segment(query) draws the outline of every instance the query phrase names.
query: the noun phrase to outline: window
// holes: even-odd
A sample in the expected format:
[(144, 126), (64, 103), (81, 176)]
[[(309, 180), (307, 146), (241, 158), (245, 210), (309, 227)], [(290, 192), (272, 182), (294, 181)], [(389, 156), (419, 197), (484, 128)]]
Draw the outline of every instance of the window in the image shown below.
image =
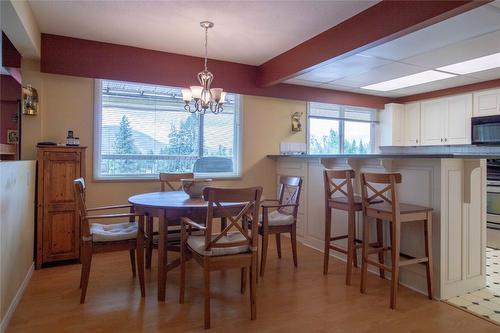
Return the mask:
[(310, 102), (308, 105), (308, 148), (310, 154), (364, 154), (373, 152), (376, 118), (376, 110), (374, 109)]
[(160, 172), (194, 172), (199, 176), (218, 178), (236, 177), (240, 175), (240, 167), (239, 148), (240, 144), (239, 115), (239, 95), (227, 94), (223, 112), (215, 115), (208, 111), (203, 115), (185, 111), (180, 88), (106, 80), (96, 80), (95, 97), (94, 179), (132, 179), (157, 178)]

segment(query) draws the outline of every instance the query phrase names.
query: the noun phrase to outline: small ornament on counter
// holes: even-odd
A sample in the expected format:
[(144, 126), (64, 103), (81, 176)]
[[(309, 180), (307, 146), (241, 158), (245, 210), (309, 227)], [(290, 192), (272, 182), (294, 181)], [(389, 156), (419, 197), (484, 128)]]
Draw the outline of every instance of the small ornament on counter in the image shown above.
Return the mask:
[(72, 130), (68, 130), (68, 132), (66, 144), (70, 146), (73, 145), (74, 141), (74, 136), (72, 135), (74, 135)]
[(79, 139), (78, 137), (74, 137), (74, 133), (73, 130), (68, 130), (68, 132), (66, 144), (68, 146), (79, 146)]

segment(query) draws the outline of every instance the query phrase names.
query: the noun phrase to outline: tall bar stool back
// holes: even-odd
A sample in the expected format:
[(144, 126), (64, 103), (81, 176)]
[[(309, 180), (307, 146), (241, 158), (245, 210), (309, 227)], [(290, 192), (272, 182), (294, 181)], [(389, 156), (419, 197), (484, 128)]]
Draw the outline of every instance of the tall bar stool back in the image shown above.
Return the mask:
[[(358, 244), (362, 241), (356, 239), (356, 212), (363, 210), (361, 197), (354, 194), (353, 184), (355, 176), (355, 172), (351, 169), (345, 170), (330, 170), (326, 169), (324, 173), (325, 209), (325, 236), (324, 259), (324, 274), (328, 274), (329, 251), (333, 250), (347, 255), (346, 276), (346, 284), (349, 285), (351, 281), (352, 265), (357, 266), (357, 257), (356, 250), (362, 246)], [(336, 236), (332, 237), (332, 209), (342, 210), (348, 212), (348, 230), (347, 235)], [(347, 248), (341, 247), (333, 242), (347, 238)]]
[[(425, 264), (426, 268), (428, 296), (432, 300), (432, 250), (431, 246), (432, 240), (431, 234), (432, 208), (403, 203), (399, 201), (397, 185), (403, 181), (400, 173), (361, 173), (363, 211), (364, 215), (363, 230), (363, 259), (360, 292), (366, 293), (367, 269), (368, 264), (379, 267), (381, 274), (386, 270), (391, 272), (391, 291), (390, 306), (393, 310), (396, 306), (399, 272), (400, 267), (415, 264)], [(401, 227), (403, 222), (419, 221), (424, 223), (425, 257), (400, 260), (400, 249)], [(384, 221), (388, 221), (390, 226), (391, 247), (384, 247), (382, 239), (377, 247), (370, 247), (369, 240), (369, 229), (370, 219), (376, 219), (378, 227)], [(391, 266), (386, 265), (380, 259), (385, 251), (391, 251)], [(369, 254), (379, 253), (379, 261), (375, 262), (369, 258)]]

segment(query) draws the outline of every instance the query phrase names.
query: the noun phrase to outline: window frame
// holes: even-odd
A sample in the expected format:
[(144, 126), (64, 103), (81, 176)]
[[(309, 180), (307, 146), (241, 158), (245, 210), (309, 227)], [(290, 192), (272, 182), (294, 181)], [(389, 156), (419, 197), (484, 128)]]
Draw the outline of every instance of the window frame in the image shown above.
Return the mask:
[[(106, 79), (94, 79), (93, 108), (93, 140), (92, 144), (93, 150), (93, 159), (92, 163), (93, 169), (92, 176), (94, 181), (99, 182), (115, 182), (138, 181), (158, 181), (159, 175), (155, 174), (134, 175), (104, 176), (100, 174), (101, 150), (102, 146), (101, 142), (102, 126), (102, 82)], [(242, 176), (242, 165), (243, 161), (242, 157), (243, 153), (242, 149), (243, 145), (242, 120), (242, 102), (243, 96), (234, 93), (235, 98), (233, 130), (233, 163), (234, 171), (229, 173), (195, 173), (195, 178), (208, 178), (216, 180), (239, 180)], [(199, 135), (200, 145), (199, 149), (203, 149), (203, 135)], [(203, 128), (203, 119), (200, 123), (200, 129)]]
[[(345, 105), (331, 104), (339, 106), (339, 117), (333, 117), (311, 116), (311, 104), (316, 102), (307, 102), (306, 114), (307, 116), (306, 132), (306, 136), (307, 154), (316, 155), (325, 155), (323, 154), (311, 153), (310, 148), (311, 139), (310, 120), (311, 118), (318, 119), (326, 119), (333, 120), (335, 119), (339, 121), (339, 154), (330, 154), (333, 155), (351, 155), (350, 153), (346, 154), (344, 151), (345, 145), (345, 121), (359, 122), (366, 123), (370, 123), (370, 152), (366, 154), (374, 153), (376, 148), (376, 134), (377, 130), (376, 126), (378, 123), (378, 109), (369, 110), (372, 112), (372, 119), (371, 121), (348, 119), (344, 117), (346, 107), (347, 108), (352, 108), (352, 106)], [(360, 155), (367, 155), (363, 154), (357, 153)], [(319, 103), (322, 104), (329, 104), (327, 103)]]

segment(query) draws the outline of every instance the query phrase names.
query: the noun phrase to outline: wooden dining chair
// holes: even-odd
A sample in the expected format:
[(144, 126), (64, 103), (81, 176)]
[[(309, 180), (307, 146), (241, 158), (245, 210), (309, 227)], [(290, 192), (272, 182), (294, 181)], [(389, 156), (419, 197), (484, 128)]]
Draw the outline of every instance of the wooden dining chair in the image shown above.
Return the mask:
[[(178, 191), (182, 190), (181, 179), (187, 179), (194, 178), (194, 173), (160, 173), (159, 178), (161, 186), (161, 192), (172, 191)], [(153, 249), (157, 246), (157, 241), (155, 245), (155, 237), (158, 233), (154, 231), (154, 220), (152, 216), (146, 216), (146, 233), (147, 237), (146, 252), (146, 268), (150, 270), (151, 266)], [(180, 242), (180, 230), (170, 228), (169, 233), (169, 246), (168, 250), (175, 251), (179, 251), (179, 245), (173, 243)], [(180, 221), (172, 221), (171, 225), (180, 224)]]
[[(404, 203), (400, 203), (397, 186), (402, 180), (401, 173), (361, 173), (361, 179), (364, 220), (363, 221), (363, 256), (360, 293), (366, 293), (367, 271), (368, 263), (381, 269), (391, 272), (391, 288), (390, 307), (395, 310), (399, 280), (399, 267), (416, 264), (424, 264), (426, 269), (428, 296), (432, 300), (432, 238), (431, 234), (432, 224), (432, 214), (433, 208)], [(416, 221), (423, 222), (424, 238), (424, 257), (400, 260), (400, 247), (401, 227), (403, 223)], [(386, 248), (382, 244), (374, 249), (368, 244), (370, 232), (369, 227), (370, 219), (375, 219), (378, 223), (382, 221), (388, 221), (390, 225), (391, 246)], [(391, 256), (391, 266), (371, 260), (368, 254), (385, 252), (390, 250)], [(376, 198), (380, 202), (375, 202)]]
[(276, 238), (277, 252), (278, 258), (281, 258), (281, 233), (290, 233), (292, 248), (292, 254), (295, 267), (297, 267), (297, 247), (296, 232), (297, 218), (302, 182), (301, 177), (295, 176), (280, 176), (279, 181), (279, 192), (278, 199), (266, 199), (261, 203), (262, 211), (259, 220), (258, 232), (262, 237), (260, 272), (260, 277), (264, 276), (266, 262), (269, 237), (274, 234)]
[[(182, 305), (184, 301), (186, 266), (186, 260), (191, 257), (203, 267), (204, 275), (204, 328), (210, 328), (210, 272), (216, 270), (223, 270), (233, 268), (241, 268), (241, 293), (245, 293), (246, 277), (249, 270), (250, 290), (251, 320), (256, 319), (256, 296), (257, 262), (257, 228), (257, 224), (249, 224), (247, 219), (257, 220), (260, 203), (262, 188), (258, 187), (239, 189), (227, 189), (206, 187), (204, 191), (204, 197), (208, 202), (206, 224), (202, 225), (186, 217), (181, 219), (181, 271), (179, 301)], [(230, 222), (220, 233), (212, 233), (214, 218), (224, 217)], [(204, 231), (204, 235), (189, 235), (189, 231), (194, 228)]]
[[(133, 277), (136, 277), (136, 272), (135, 251), (137, 254), (137, 268), (139, 277), (141, 296), (145, 297), (144, 270), (144, 216), (139, 214), (131, 213), (96, 215), (89, 215), (89, 212), (118, 209), (130, 208), (130, 205), (120, 205), (92, 208), (86, 208), (85, 198), (86, 194), (85, 182), (83, 178), (74, 179), (74, 189), (77, 205), (76, 207), (81, 227), (81, 258), (82, 266), (80, 282), (81, 294), (80, 303), (84, 304), (89, 279), (92, 257), (93, 253), (97, 253), (129, 250)], [(90, 223), (93, 220), (106, 220), (109, 219), (128, 219), (129, 222), (108, 224)], [(138, 216), (138, 222), (134, 221)]]
[(161, 190), (162, 192), (169, 191), (178, 191), (182, 190), (181, 178), (182, 179), (190, 179), (194, 178), (194, 174), (192, 173), (161, 173), (159, 174), (159, 178), (161, 185)]

